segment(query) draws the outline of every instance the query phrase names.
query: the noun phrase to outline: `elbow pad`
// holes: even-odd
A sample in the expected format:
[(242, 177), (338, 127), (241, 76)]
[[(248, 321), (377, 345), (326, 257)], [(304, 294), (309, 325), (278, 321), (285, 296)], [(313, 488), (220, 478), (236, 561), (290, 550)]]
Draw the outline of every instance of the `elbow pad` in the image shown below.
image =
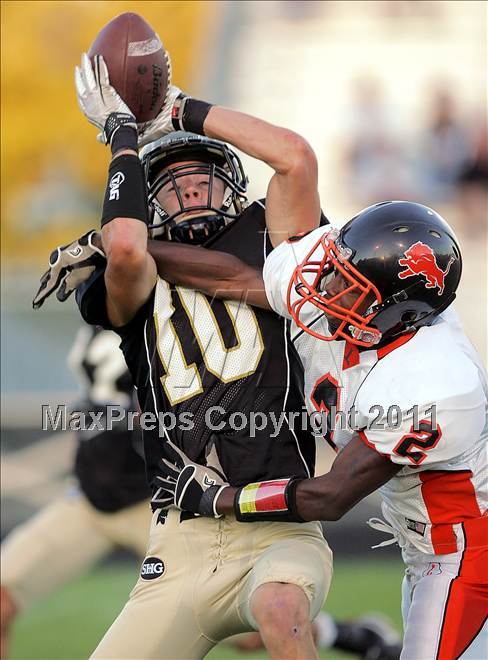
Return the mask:
[(252, 483), (238, 489), (234, 499), (234, 511), (236, 519), (240, 522), (271, 521), (294, 522), (306, 522), (297, 512), (296, 499), (296, 489), (299, 482), (304, 479), (297, 477), (290, 477), (274, 480)]

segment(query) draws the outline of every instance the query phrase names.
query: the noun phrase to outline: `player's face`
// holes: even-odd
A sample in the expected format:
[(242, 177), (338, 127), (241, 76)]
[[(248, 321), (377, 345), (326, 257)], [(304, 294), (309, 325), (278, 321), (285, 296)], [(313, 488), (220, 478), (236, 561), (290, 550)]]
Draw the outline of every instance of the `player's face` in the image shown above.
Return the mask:
[[(324, 280), (320, 289), (326, 297), (332, 299), (340, 295), (338, 304), (344, 309), (351, 310), (358, 300), (362, 293), (356, 289), (349, 291), (346, 290), (351, 288), (351, 284), (340, 272), (333, 270)], [(362, 315), (368, 308), (375, 299), (374, 294), (368, 294), (364, 300), (362, 300), (354, 311), (358, 314)], [(333, 330), (340, 325), (340, 321), (335, 317), (324, 312), (327, 318), (330, 329)]]
[[(184, 209), (188, 209), (188, 212), (183, 213), (177, 217), (176, 222), (188, 219), (188, 217), (202, 215), (205, 211), (190, 209), (197, 207), (207, 206), (209, 201), (209, 174), (197, 171), (202, 164), (198, 161), (183, 161), (173, 164), (161, 171), (162, 175), (168, 170), (183, 166), (189, 168), (184, 170), (184, 175), (176, 177), (176, 185), (180, 194)], [(176, 191), (171, 180), (159, 191), (156, 197), (160, 205), (170, 216), (182, 210)], [(223, 204), (224, 190), (224, 182), (218, 177), (213, 178), (211, 206), (218, 209)]]

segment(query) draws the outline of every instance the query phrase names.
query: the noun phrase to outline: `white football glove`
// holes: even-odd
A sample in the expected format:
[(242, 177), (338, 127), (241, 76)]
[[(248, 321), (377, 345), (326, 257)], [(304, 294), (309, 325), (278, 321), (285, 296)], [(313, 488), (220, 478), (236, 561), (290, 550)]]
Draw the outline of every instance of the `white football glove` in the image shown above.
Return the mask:
[(179, 88), (173, 85), (169, 85), (164, 104), (162, 108), (154, 120), (147, 122), (143, 125), (139, 125), (139, 133), (138, 144), (139, 148), (168, 134), (175, 131), (172, 121), (172, 113), (174, 104), (178, 97), (185, 96)]
[(57, 298), (60, 302), (64, 302), (78, 286), (88, 279), (99, 265), (103, 264), (106, 260), (104, 252), (93, 244), (92, 240), (96, 231), (92, 230), (78, 239), (67, 245), (56, 248), (50, 255), (49, 268), (41, 278), (39, 288), (33, 300), (33, 309), (39, 309), (47, 298), (56, 291)]
[(102, 131), (97, 137), (98, 141), (108, 144), (109, 140), (105, 132), (107, 118), (113, 113), (122, 113), (132, 119), (131, 123), (136, 128), (136, 120), (128, 106), (110, 84), (108, 70), (103, 56), (97, 54), (94, 58), (94, 68), (87, 54), (83, 52), (80, 67), (75, 67), (75, 85), (79, 107), (88, 120)]

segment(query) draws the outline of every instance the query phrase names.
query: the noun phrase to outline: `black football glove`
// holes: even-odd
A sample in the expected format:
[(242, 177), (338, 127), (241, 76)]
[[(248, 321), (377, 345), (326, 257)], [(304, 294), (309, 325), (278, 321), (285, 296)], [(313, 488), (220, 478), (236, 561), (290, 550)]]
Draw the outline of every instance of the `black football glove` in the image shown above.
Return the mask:
[(203, 466), (193, 462), (177, 447), (170, 440), (165, 445), (170, 447), (175, 457), (174, 464), (163, 458), (164, 465), (168, 475), (167, 477), (157, 477), (161, 491), (158, 495), (158, 500), (164, 510), (173, 505), (179, 509), (203, 516), (219, 518), (220, 517), (215, 508), (217, 499), (223, 489), (228, 486), (224, 476), (217, 470), (208, 466)]
[(56, 297), (60, 302), (64, 302), (80, 284), (87, 280), (98, 266), (106, 261), (105, 255), (101, 249), (92, 244), (92, 240), (95, 230), (91, 230), (78, 239), (67, 245), (56, 248), (51, 254), (49, 260), (49, 268), (41, 278), (39, 288), (33, 300), (33, 309), (39, 309), (47, 298), (56, 290)]

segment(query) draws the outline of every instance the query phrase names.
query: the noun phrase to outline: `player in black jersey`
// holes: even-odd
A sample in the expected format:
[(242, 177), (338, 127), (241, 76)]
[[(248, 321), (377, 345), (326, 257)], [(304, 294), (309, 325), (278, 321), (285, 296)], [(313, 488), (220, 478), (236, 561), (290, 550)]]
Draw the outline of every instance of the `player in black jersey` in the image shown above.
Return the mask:
[[(144, 435), (144, 450), (155, 512), (141, 576), (123, 610), (94, 653), (94, 657), (133, 657), (200, 658), (219, 640), (236, 633), (259, 628), (271, 656), (317, 657), (309, 625), (323, 603), (331, 578), (331, 554), (318, 524), (245, 527), (229, 519), (188, 518), (172, 506), (169, 511), (160, 497), (161, 484), (170, 473), (164, 461), (173, 460), (173, 446), (181, 448), (196, 460), (209, 464), (201, 478), (220, 484), (224, 479), (239, 485), (251, 479), (276, 477), (284, 471), (306, 475), (314, 473), (315, 439), (310, 431), (293, 430), (284, 423), (276, 438), (244, 421), (251, 412), (283, 419), (283, 413), (302, 411), (301, 372), (295, 355), (288, 354), (285, 324), (275, 315), (255, 310), (244, 302), (224, 304), (187, 289), (173, 289), (159, 276), (147, 249), (149, 213), (143, 169), (137, 155), (137, 135), (130, 111), (107, 82), (101, 60), (94, 71), (87, 57), (76, 76), (79, 105), (91, 121), (104, 127), (104, 137), (113, 153), (102, 219), (102, 244), (108, 260), (105, 272), (95, 272), (77, 296), (85, 320), (116, 330), (137, 392)], [(154, 195), (157, 204), (167, 216), (165, 226), (177, 240), (180, 226), (188, 237), (209, 234), (208, 247), (228, 251), (259, 267), (271, 246), (262, 213), (253, 205), (239, 214), (245, 182), (238, 179), (238, 156), (226, 154), (218, 140), (198, 139), (188, 160), (168, 159), (166, 147), (154, 170), (154, 185), (168, 179)], [(277, 170), (268, 195), (266, 213), (273, 212), (274, 188), (283, 188), (285, 205), (288, 172), (283, 153), (296, 139), (293, 135), (260, 122), (260, 131), (273, 134), (269, 163)], [(177, 127), (192, 130), (192, 124)]]
[(142, 435), (135, 414), (137, 410), (133, 383), (118, 345), (118, 338), (113, 332), (107, 331), (98, 326), (83, 326), (79, 331), (68, 358), (71, 369), (78, 374), (80, 381), (84, 383), (85, 399), (79, 402), (73, 410), (82, 412), (101, 413), (100, 424), (105, 430), (82, 428), (77, 433), (78, 442), (75, 455), (74, 472), (82, 491), (90, 503), (99, 511), (110, 513), (121, 510), (138, 502), (146, 502), (149, 496), (143, 456)]
[(127, 412), (134, 410), (133, 387), (115, 334), (95, 327), (85, 326), (80, 329), (68, 359), (70, 367), (79, 378), (84, 397), (72, 410), (83, 413), (112, 410), (114, 418), (125, 418), (107, 429), (106, 418), (100, 418), (104, 430), (81, 430), (77, 432), (73, 471), (77, 481), (77, 487), (71, 488), (65, 495), (44, 507), (26, 523), (19, 526), (6, 538), (1, 548), (2, 577), (1, 584), (1, 625), (2, 659), (6, 657), (8, 639), (13, 619), (35, 602), (41, 600), (68, 582), (87, 571), (117, 547), (123, 547), (142, 557), (145, 551), (147, 534), (150, 525), (149, 492), (146, 481), (140, 429), (127, 430)]
[[(259, 312), (244, 304), (221, 303), (184, 288), (171, 289), (156, 273), (156, 265), (149, 253), (158, 250), (147, 242), (148, 211), (142, 174), (135, 161), (135, 130), (126, 106), (111, 89), (112, 105), (100, 100), (100, 85), (86, 60), (78, 90), (81, 108), (94, 124), (104, 120), (106, 142), (111, 144), (113, 154), (102, 222), (102, 245), (109, 261), (105, 272), (97, 271), (78, 292), (77, 299), (85, 319), (115, 328), (137, 388), (141, 409), (152, 416), (173, 413), (178, 422), (145, 428), (145, 452), (155, 511), (147, 555), (140, 578), (125, 608), (95, 652), (95, 657), (200, 657), (221, 638), (246, 629), (259, 628), (270, 655), (316, 657), (308, 621), (315, 616), (328, 589), (331, 574), (330, 553), (317, 525), (252, 526), (251, 533), (233, 520), (190, 518), (172, 508), (166, 514), (166, 501), (161, 495), (170, 461), (174, 460), (174, 446), (207, 465), (197, 477), (219, 490), (223, 474), (230, 483), (240, 484), (260, 472), (266, 480), (283, 471), (302, 474), (313, 472), (314, 440), (309, 430), (294, 430), (285, 424), (277, 438), (245, 422), (235, 426), (236, 414), (249, 421), (250, 413), (282, 419), (283, 413), (302, 411), (301, 372), (286, 342), (286, 326), (272, 314)], [(291, 213), (300, 200), (290, 198), (288, 178), (299, 176), (305, 187), (316, 171), (300, 171), (301, 153), (309, 147), (297, 135), (247, 116), (244, 135), (232, 124), (236, 113), (185, 98), (173, 87), (167, 104), (154, 125), (154, 138), (166, 133), (174, 116), (178, 128), (197, 130), (214, 138), (226, 138), (251, 155), (265, 160), (276, 171), (269, 186), (266, 212), (269, 234), (255, 204), (239, 213), (244, 191), (236, 156), (216, 140), (183, 136), (186, 152), (178, 154), (175, 143), (165, 140), (150, 148), (145, 161), (149, 182), (150, 210), (163, 218), (152, 228), (166, 233), (167, 239), (192, 241), (239, 256), (249, 264), (259, 266), (279, 235), (271, 220), (276, 213)], [(205, 415), (211, 410), (221, 414), (216, 428)], [(188, 411), (194, 426), (178, 423)], [(68, 293), (67, 280), (62, 284), (61, 299)], [(46, 296), (49, 277), (41, 285)], [(309, 209), (315, 220), (321, 210)], [(194, 248), (197, 261), (203, 255)], [(223, 122), (227, 131), (218, 132)]]
[[(269, 436), (274, 427), (249, 429), (250, 412), (267, 417), (274, 411), (277, 423), (284, 420), (282, 414), (301, 410), (304, 402), (300, 387), (302, 372), (294, 353), (288, 354), (285, 322), (272, 313), (240, 303), (225, 303), (186, 288), (172, 287), (164, 280), (158, 279), (129, 324), (115, 329), (122, 338), (121, 347), (137, 388), (138, 398), (142, 410), (159, 416), (166, 426), (158, 424), (144, 430), (145, 455), (149, 480), (153, 491), (153, 507), (158, 508), (159, 477), (166, 473), (160, 458), (166, 457), (164, 440), (170, 440), (195, 460), (205, 458), (214, 447), (212, 455), (231, 483), (244, 484), (252, 474), (266, 480), (277, 474), (278, 463), (286, 473), (297, 470), (303, 475), (314, 473), (315, 439), (307, 429), (292, 430), (282, 423), (278, 442)], [(215, 196), (215, 191), (208, 191), (209, 170), (215, 168), (213, 187), (224, 186), (226, 158), (238, 162), (237, 156), (224, 144), (200, 136), (176, 133), (153, 144), (142, 156), (142, 163), (149, 174), (149, 194), (155, 219), (154, 228), (175, 240), (177, 235), (187, 242), (204, 242), (206, 247), (238, 256), (254, 267), (262, 267), (265, 257), (272, 248), (266, 228), (263, 201), (255, 202), (230, 219), (213, 211), (198, 209), (204, 195)], [(76, 293), (84, 320), (110, 328), (114, 327), (107, 312), (105, 271), (101, 267)], [(176, 219), (167, 220), (160, 204), (161, 191), (172, 186), (170, 176), (175, 176), (183, 191), (190, 187), (198, 208), (187, 217), (184, 209), (176, 211)], [(239, 209), (244, 205), (243, 194), (232, 191), (233, 203)], [(203, 178), (204, 194), (194, 182), (192, 178)], [(240, 185), (246, 180), (241, 172)], [(194, 163), (188, 166), (175, 163)], [(234, 412), (238, 417), (229, 419)]]
[[(293, 430), (283, 424), (278, 437), (270, 438), (270, 431), (249, 427), (250, 412), (281, 420), (284, 413), (302, 411), (301, 372), (295, 355), (288, 354), (285, 323), (275, 315), (252, 308), (245, 303), (221, 303), (189, 289), (174, 288), (157, 276), (156, 267), (147, 250), (148, 207), (142, 166), (149, 176), (151, 211), (162, 217), (155, 228), (174, 240), (190, 240), (240, 257), (248, 263), (261, 267), (271, 246), (261, 206), (257, 203), (243, 210), (245, 178), (237, 155), (217, 140), (188, 136), (155, 144), (143, 158), (143, 167), (137, 157), (135, 130), (118, 114), (109, 113), (119, 129), (110, 135), (113, 152), (102, 222), (102, 242), (108, 261), (104, 272), (97, 271), (78, 292), (77, 299), (84, 320), (114, 329), (122, 338), (121, 347), (135, 384), (140, 405), (146, 463), (155, 514), (140, 579), (124, 609), (94, 653), (94, 657), (134, 657), (199, 658), (218, 641), (234, 633), (258, 628), (271, 655), (282, 657), (293, 652), (302, 657), (316, 657), (309, 621), (319, 612), (331, 580), (331, 554), (317, 522), (305, 528), (293, 524), (274, 529), (257, 524), (251, 534), (235, 521), (188, 519), (172, 507), (168, 514), (159, 493), (168, 471), (164, 461), (173, 459), (172, 444), (210, 467), (203, 477), (222, 483), (221, 474), (232, 483), (241, 484), (252, 478), (270, 479), (284, 472), (313, 474), (316, 442), (310, 430)], [(99, 106), (85, 66), (85, 86), (79, 90), (91, 112), (107, 112)]]

